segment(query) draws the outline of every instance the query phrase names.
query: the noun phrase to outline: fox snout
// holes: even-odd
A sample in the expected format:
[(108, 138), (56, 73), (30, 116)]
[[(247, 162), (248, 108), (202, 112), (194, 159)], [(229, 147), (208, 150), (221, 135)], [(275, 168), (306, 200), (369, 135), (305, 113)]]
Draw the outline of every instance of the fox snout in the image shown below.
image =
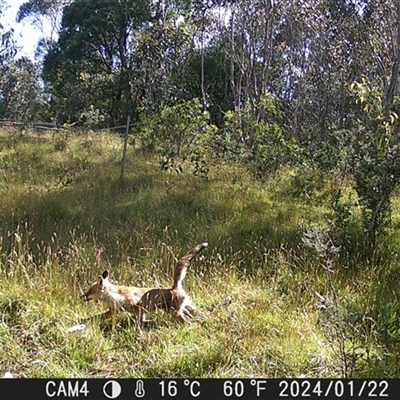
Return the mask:
[(79, 297), (84, 301), (86, 301), (86, 302), (90, 300), (90, 298), (86, 295), (88, 294), (83, 293), (85, 294), (83, 294)]

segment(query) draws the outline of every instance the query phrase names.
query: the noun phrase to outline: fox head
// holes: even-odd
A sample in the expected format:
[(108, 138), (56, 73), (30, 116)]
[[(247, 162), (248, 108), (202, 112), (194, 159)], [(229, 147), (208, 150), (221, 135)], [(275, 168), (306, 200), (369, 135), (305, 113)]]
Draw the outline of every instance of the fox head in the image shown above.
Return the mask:
[(85, 301), (93, 300), (97, 300), (101, 298), (105, 287), (106, 287), (108, 282), (109, 272), (110, 271), (106, 270), (100, 275), (99, 274), (98, 280), (91, 285), (86, 292), (81, 295), (80, 298), (81, 298)]

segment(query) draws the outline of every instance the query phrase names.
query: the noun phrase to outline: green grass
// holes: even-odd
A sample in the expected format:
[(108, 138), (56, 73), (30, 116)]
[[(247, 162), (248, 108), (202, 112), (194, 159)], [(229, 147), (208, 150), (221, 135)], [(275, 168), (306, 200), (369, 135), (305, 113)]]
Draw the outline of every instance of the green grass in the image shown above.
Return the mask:
[[(22, 137), (15, 131), (0, 131), (0, 375), (8, 371), (19, 377), (293, 377), (304, 375), (311, 377), (396, 377), (400, 371), (400, 363), (396, 355), (400, 351), (398, 243), (399, 198), (394, 198), (392, 230), (372, 256), (364, 256), (356, 206), (350, 223), (347, 250), (333, 258), (333, 273), (328, 273), (321, 265), (328, 260), (303, 244), (304, 231), (314, 227), (326, 227), (332, 215), (329, 200), (331, 192), (339, 187), (349, 192), (348, 182), (328, 177), (314, 170), (283, 169), (259, 183), (241, 166), (211, 161), (208, 179), (196, 177), (187, 172), (177, 175), (160, 172), (157, 157), (130, 146), (125, 184), (119, 184), (121, 138), (107, 133), (86, 133), (67, 136), (29, 133)], [(98, 304), (85, 304), (79, 300), (79, 293), (106, 268), (110, 269), (112, 279), (120, 283), (139, 285), (169, 285), (176, 260), (192, 246), (206, 240), (211, 246), (194, 262), (184, 285), (201, 311), (200, 320), (188, 325), (179, 325), (164, 313), (156, 313), (154, 326), (139, 330), (134, 319), (122, 314), (109, 322), (93, 319), (83, 331), (69, 332), (68, 328), (78, 323), (80, 319), (100, 313), (105, 308)], [(317, 293), (328, 301), (323, 305)]]

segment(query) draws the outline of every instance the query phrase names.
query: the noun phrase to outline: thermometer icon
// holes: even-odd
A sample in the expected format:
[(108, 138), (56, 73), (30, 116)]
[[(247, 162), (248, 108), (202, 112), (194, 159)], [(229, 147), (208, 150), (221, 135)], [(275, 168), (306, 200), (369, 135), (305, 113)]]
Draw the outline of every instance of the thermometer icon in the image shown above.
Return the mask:
[(145, 394), (144, 386), (144, 382), (141, 380), (137, 380), (136, 384), (136, 388), (135, 393), (136, 398), (142, 398)]

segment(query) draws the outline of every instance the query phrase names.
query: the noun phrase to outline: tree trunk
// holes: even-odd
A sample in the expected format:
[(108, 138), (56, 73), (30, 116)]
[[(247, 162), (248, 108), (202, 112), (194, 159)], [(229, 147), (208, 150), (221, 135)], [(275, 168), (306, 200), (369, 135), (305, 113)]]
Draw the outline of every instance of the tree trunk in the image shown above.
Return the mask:
[(397, 24), (397, 29), (396, 36), (393, 41), (394, 43), (392, 64), (391, 71), (390, 79), (388, 83), (386, 88), (384, 110), (385, 118), (388, 119), (393, 105), (395, 95), (397, 91), (399, 71), (400, 67), (400, 1), (397, 6), (397, 16), (396, 20)]
[(122, 158), (121, 163), (120, 182), (121, 183), (123, 183), (125, 175), (126, 162), (127, 154), (127, 149), (129, 134), (131, 115), (129, 111), (127, 114), (126, 125), (126, 127), (124, 137), (124, 142)]
[(234, 28), (235, 18), (235, 9), (233, 8), (231, 13), (230, 22), (230, 81), (232, 93), (234, 101), (234, 106), (238, 108), (239, 108), (240, 104), (239, 99), (237, 87), (235, 80), (235, 32)]
[(204, 28), (202, 29), (201, 38), (201, 80), (200, 84), (201, 86), (201, 90), (203, 106), (203, 107), (204, 112), (207, 108), (207, 103), (205, 90), (204, 83), (205, 78), (204, 75), (204, 49)]

